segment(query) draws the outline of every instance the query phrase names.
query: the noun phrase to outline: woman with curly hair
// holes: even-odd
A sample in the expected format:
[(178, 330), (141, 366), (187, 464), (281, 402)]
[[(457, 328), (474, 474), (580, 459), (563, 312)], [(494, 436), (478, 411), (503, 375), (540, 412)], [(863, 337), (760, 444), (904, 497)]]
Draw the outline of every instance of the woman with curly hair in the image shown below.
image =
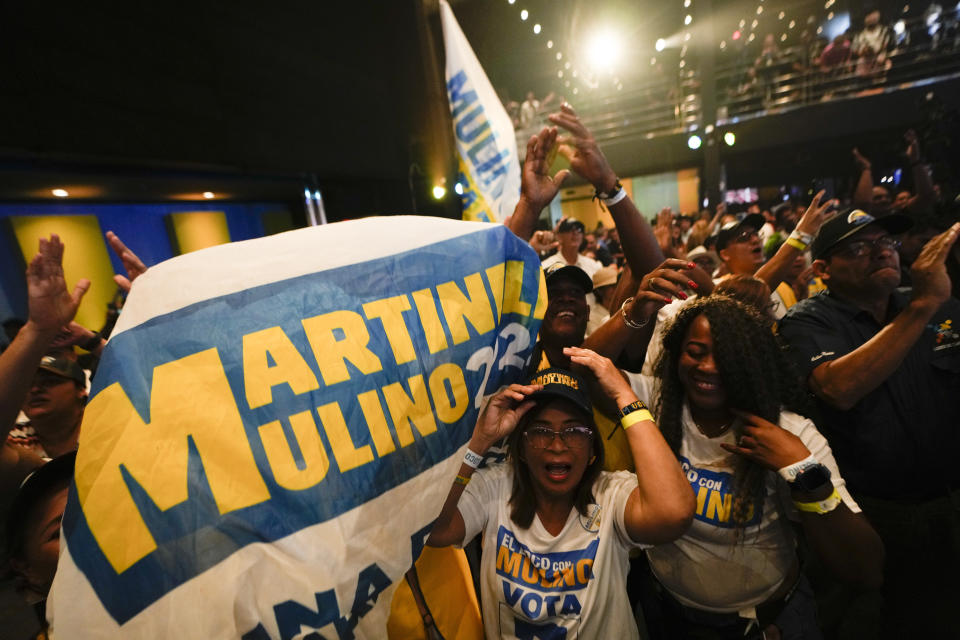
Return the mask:
[[(820, 638), (812, 592), (800, 569), (791, 520), (798, 520), (811, 548), (837, 577), (870, 589), (881, 584), (882, 543), (848, 493), (828, 445), (810, 420), (797, 413), (805, 405), (802, 387), (771, 328), (771, 320), (747, 305), (722, 295), (711, 295), (686, 304), (666, 330), (653, 376), (637, 375), (630, 380), (639, 398), (650, 403), (664, 437), (678, 459), (697, 498), (693, 525), (682, 538), (647, 550), (650, 567), (661, 588), (663, 635), (668, 638), (740, 638), (747, 637)], [(657, 277), (646, 280), (627, 311), (633, 324), (643, 325), (669, 297), (675, 297), (687, 275), (663, 268)]]

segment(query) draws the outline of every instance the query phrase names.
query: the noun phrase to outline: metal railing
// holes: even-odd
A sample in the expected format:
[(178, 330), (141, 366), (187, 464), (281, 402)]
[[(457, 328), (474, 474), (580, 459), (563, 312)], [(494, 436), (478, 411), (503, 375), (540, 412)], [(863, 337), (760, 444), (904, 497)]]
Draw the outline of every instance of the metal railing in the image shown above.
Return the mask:
[[(898, 24), (886, 62), (870, 67), (841, 49), (824, 58), (823, 51), (802, 50), (797, 46), (785, 49), (776, 56), (766, 56), (762, 65), (755, 62), (719, 66), (712, 79), (700, 78), (696, 71), (688, 69), (674, 78), (656, 77), (629, 82), (622, 90), (571, 97), (583, 120), (599, 142), (677, 134), (702, 128), (701, 107), (701, 81), (715, 83), (718, 125), (732, 124), (744, 120), (787, 111), (832, 100), (859, 98), (924, 85), (960, 76), (960, 27), (957, 14), (943, 15), (933, 31), (925, 16)], [(539, 110), (530, 125), (516, 130), (519, 153), (524, 154), (527, 140), (548, 122), (545, 116), (557, 108), (555, 104)]]

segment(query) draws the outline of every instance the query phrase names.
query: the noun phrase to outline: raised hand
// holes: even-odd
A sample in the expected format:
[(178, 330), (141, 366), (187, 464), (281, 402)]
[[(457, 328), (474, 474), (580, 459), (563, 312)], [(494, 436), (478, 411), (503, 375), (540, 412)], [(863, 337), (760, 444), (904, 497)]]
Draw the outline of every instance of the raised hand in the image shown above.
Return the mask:
[(698, 286), (686, 272), (696, 267), (695, 263), (673, 258), (668, 258), (655, 269), (643, 277), (632, 304), (624, 310), (634, 322), (644, 323), (650, 320), (662, 306), (673, 301), (674, 297), (684, 300), (689, 296), (682, 290), (688, 287), (696, 290)]
[(551, 202), (570, 173), (567, 169), (560, 170), (552, 178), (549, 173), (550, 166), (557, 139), (557, 127), (544, 127), (539, 134), (532, 136), (528, 142), (521, 177), (521, 198), (525, 198), (536, 211), (540, 211)]
[(673, 214), (670, 207), (664, 207), (658, 214), (656, 224), (653, 230), (659, 245), (665, 256), (673, 257), (674, 253), (672, 232), (673, 220)]
[(64, 247), (57, 235), (53, 234), (49, 239), (40, 238), (38, 254), (29, 263), (26, 274), (28, 298), (29, 322), (42, 332), (55, 334), (73, 320), (82, 298), (91, 285), (89, 279), (81, 279), (75, 286), (72, 293), (67, 290), (62, 264)]
[(771, 470), (775, 471), (808, 457), (810, 452), (799, 437), (775, 424), (749, 413), (733, 410), (744, 422), (743, 432), (736, 445), (721, 443), (721, 447), (728, 451), (745, 457)]
[(938, 307), (951, 296), (951, 283), (946, 266), (946, 259), (955, 244), (960, 233), (960, 223), (955, 223), (946, 231), (932, 238), (923, 248), (911, 267), (910, 272), (913, 283), (912, 300)]
[(550, 231), (538, 231), (533, 234), (529, 243), (534, 250), (541, 254), (553, 249), (559, 247), (559, 242), (555, 238), (554, 233)]
[(871, 163), (866, 157), (862, 155), (856, 147), (852, 148), (852, 153), (854, 161), (860, 171), (867, 171), (871, 169)]
[(489, 401), (480, 414), (471, 441), (471, 449), (477, 453), (483, 453), (492, 445), (508, 435), (513, 431), (523, 415), (533, 407), (535, 403), (526, 397), (542, 388), (542, 385), (527, 385), (513, 384), (498, 391)]
[(610, 398), (615, 401), (618, 408), (634, 403), (637, 398), (630, 385), (618, 368), (614, 365), (610, 359), (600, 355), (589, 349), (574, 347), (567, 347), (563, 350), (565, 355), (569, 356), (572, 363), (587, 367), (593, 373), (604, 393)]
[(118, 274), (114, 276), (114, 280), (118, 286), (126, 292), (129, 292), (133, 281), (147, 271), (147, 266), (141, 261), (139, 257), (126, 246), (115, 233), (111, 231), (106, 231), (106, 236), (108, 243), (111, 248), (121, 260), (128, 275), (124, 276)]
[(76, 322), (72, 321), (65, 325), (60, 331), (51, 343), (51, 348), (58, 349), (81, 344), (91, 340), (96, 334), (92, 331)]
[(798, 231), (814, 236), (817, 235), (822, 225), (829, 216), (828, 212), (835, 203), (835, 200), (829, 200), (821, 205), (820, 202), (826, 191), (820, 190), (813, 198), (809, 206), (798, 222), (796, 227)]
[(921, 156), (919, 141), (916, 132), (911, 129), (905, 133), (904, 138), (907, 143), (907, 147), (905, 153), (906, 158), (910, 164), (914, 164), (920, 162)]
[(617, 177), (589, 130), (582, 123), (571, 105), (564, 103), (561, 107), (561, 112), (548, 115), (549, 120), (569, 133), (559, 138), (559, 151), (569, 162), (573, 171), (585, 179), (601, 192), (609, 193), (615, 186)]

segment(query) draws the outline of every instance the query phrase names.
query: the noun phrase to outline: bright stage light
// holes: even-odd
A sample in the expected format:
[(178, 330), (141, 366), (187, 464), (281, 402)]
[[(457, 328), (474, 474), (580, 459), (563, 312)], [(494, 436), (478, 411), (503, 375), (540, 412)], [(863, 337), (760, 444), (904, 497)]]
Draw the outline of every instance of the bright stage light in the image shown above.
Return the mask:
[(533, 30), (534, 34), (539, 34), (541, 31), (541, 25), (538, 23), (534, 25)]
[(702, 144), (702, 140), (699, 136), (694, 134), (689, 137), (687, 143), (689, 148), (693, 150), (699, 149)]
[(610, 32), (597, 33), (590, 42), (587, 52), (588, 59), (593, 67), (596, 69), (608, 70), (613, 68), (619, 60), (621, 51), (621, 47), (619, 39), (616, 35)]
[(446, 188), (440, 185), (434, 185), (432, 192), (433, 197), (437, 200), (443, 199), (446, 194)]
[(61, 198), (70, 196), (67, 190), (60, 188), (54, 188), (51, 192), (55, 197), (59, 197)]
[(686, 15), (684, 20), (684, 24), (687, 25), (691, 24), (691, 23), (693, 19), (691, 15), (689, 14), (687, 15)]
[(667, 44), (665, 39), (661, 38), (656, 41), (655, 47), (658, 52), (659, 52), (663, 51)]
[(454, 188), (455, 192), (459, 195), (461, 195), (464, 193), (464, 189), (462, 184), (460, 182), (456, 182)]
[(736, 141), (736, 137), (734, 133), (729, 131), (724, 134), (723, 138), (725, 143), (729, 146), (733, 147)]
[(522, 9), (520, 15), (522, 21), (526, 21), (529, 15), (529, 13), (526, 9)]

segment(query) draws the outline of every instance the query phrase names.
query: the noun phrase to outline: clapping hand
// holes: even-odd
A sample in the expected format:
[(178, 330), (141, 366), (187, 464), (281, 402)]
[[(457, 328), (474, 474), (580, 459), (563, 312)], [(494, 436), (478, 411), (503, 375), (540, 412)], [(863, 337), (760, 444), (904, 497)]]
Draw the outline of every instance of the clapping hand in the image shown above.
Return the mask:
[(557, 127), (544, 127), (538, 135), (531, 136), (527, 144), (527, 148), (521, 175), (521, 197), (527, 200), (533, 210), (540, 211), (551, 202), (570, 173), (567, 169), (560, 170), (552, 178), (549, 173), (550, 165), (557, 139)]
[(571, 105), (564, 103), (559, 113), (549, 115), (549, 120), (569, 133), (557, 139), (560, 144), (559, 151), (569, 162), (573, 171), (585, 179), (601, 192), (609, 193), (615, 186), (617, 177), (589, 130), (583, 124)]

